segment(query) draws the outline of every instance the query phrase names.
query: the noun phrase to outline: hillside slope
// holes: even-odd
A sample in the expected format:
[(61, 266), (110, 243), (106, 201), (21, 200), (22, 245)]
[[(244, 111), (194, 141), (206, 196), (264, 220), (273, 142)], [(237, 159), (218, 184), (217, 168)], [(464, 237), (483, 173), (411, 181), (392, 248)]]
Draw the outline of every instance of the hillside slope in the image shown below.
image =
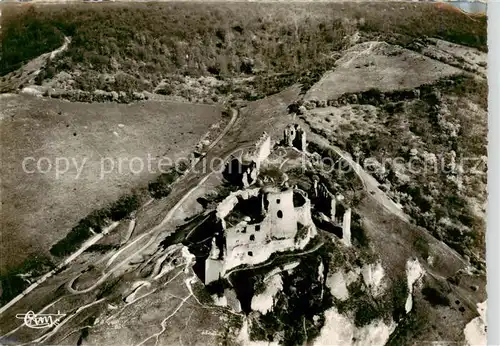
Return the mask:
[[(107, 345), (355, 345), (486, 344), (486, 289), (485, 246), (487, 94), (486, 20), (427, 3), (393, 3), (237, 4), (173, 3), (114, 3), (5, 7), (2, 28), (1, 90), (2, 112), (2, 191), (7, 199), (2, 208), (2, 235), (12, 247), (33, 251), (11, 251), (2, 264), (14, 264), (1, 278), (0, 342)], [(159, 175), (112, 172), (99, 179), (99, 159), (141, 157), (150, 152), (156, 157), (190, 157), (180, 168)], [(18, 162), (28, 155), (89, 157), (89, 164), (76, 182), (72, 169), (60, 178), (52, 174), (26, 176)], [(28, 329), (15, 316), (21, 311), (50, 312), (54, 309), (67, 315), (52, 329)], [(62, 53), (51, 58), (49, 53), (61, 46), (66, 36), (70, 42)]]
[[(137, 97), (133, 92), (145, 92), (200, 102), (215, 102), (234, 99), (253, 100), (281, 90), (297, 82), (311, 83), (332, 66), (340, 51), (350, 46), (352, 42), (379, 39), (405, 46), (424, 36), (440, 38), (453, 42), (486, 50), (486, 17), (471, 18), (461, 13), (427, 3), (295, 3), (291, 4), (267, 3), (210, 4), (194, 3), (153, 3), (139, 4), (121, 3), (27, 6), (5, 6), (3, 13), (1, 76), (16, 70), (25, 62), (62, 45), (64, 35), (73, 39), (67, 51), (56, 59), (51, 60), (38, 76), (36, 83), (45, 87), (41, 90), (49, 95), (83, 101), (100, 101), (87, 94), (71, 92), (79, 90), (87, 93), (121, 91), (128, 93), (128, 101)], [(10, 78), (0, 78), (0, 88), (11, 88)]]

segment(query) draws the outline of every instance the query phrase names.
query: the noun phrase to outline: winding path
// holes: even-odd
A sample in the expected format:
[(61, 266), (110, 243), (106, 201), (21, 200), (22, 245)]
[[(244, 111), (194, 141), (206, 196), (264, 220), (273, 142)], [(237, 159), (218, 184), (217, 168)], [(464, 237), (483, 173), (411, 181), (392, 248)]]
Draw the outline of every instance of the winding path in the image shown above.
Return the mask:
[[(91, 246), (95, 244), (119, 225), (119, 222), (115, 222), (104, 229), (101, 233), (97, 234), (85, 242), (80, 249), (67, 258), (54, 269), (44, 275), (17, 296), (0, 308), (0, 315), (10, 308), (16, 303), (51, 277), (58, 271), (72, 262), (77, 258)], [(122, 252), (136, 244), (146, 237), (162, 230), (182, 204), (189, 198), (191, 194), (207, 181), (213, 172), (209, 172), (207, 175), (197, 182), (197, 184), (184, 194), (182, 198), (171, 208), (161, 222), (145, 233), (139, 236), (120, 250), (113, 256), (113, 260), (117, 258)], [(110, 276), (120, 268), (128, 263), (131, 259), (154, 243), (156, 237), (152, 236), (145, 244), (124, 259), (107, 272), (102, 275), (92, 286), (82, 290), (77, 290), (73, 289), (72, 284), (80, 275), (78, 275), (68, 282), (67, 287), (72, 295), (90, 292), (101, 284)], [(205, 154), (216, 146), (235, 124), (239, 114), (237, 110), (232, 109), (232, 118), (218, 137), (212, 143), (207, 149)], [(135, 218), (130, 223), (128, 233), (132, 233), (135, 227)], [(199, 161), (196, 161), (186, 173), (186, 174), (193, 170)], [(19, 329), (17, 328), (3, 336), (5, 336)], [(109, 261), (109, 265), (114, 261)]]
[[(131, 259), (142, 252), (154, 243), (157, 237), (153, 234), (162, 230), (181, 206), (191, 195), (195, 191), (209, 179), (214, 172), (212, 171), (205, 175), (197, 184), (184, 194), (182, 198), (171, 208), (160, 223), (138, 237), (114, 254), (107, 264), (107, 268), (111, 265), (113, 261), (117, 259), (120, 254), (130, 247), (136, 244), (149, 235), (153, 235), (145, 244), (124, 259), (107, 272), (102, 275), (100, 279), (91, 286), (82, 290), (75, 290), (72, 285), (75, 280), (80, 276), (80, 274), (71, 280), (67, 286), (71, 293), (76, 294), (87, 293), (93, 290), (101, 284), (111, 275), (123, 266), (130, 262)], [(233, 109), (232, 112), (232, 118), (226, 127), (208, 149), (213, 149), (232, 127), (237, 119), (238, 115), (237, 111)], [(194, 163), (191, 167), (185, 174), (189, 174), (201, 160)]]

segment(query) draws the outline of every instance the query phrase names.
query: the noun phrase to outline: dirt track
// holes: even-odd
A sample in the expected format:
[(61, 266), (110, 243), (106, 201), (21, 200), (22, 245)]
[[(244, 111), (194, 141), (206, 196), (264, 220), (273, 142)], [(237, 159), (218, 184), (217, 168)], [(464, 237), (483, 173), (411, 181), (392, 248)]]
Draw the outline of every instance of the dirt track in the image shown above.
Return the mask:
[[(71, 287), (65, 286), (70, 295), (64, 296), (66, 300), (73, 296), (82, 296), (84, 303), (71, 315), (66, 320), (72, 319), (79, 313), (89, 307), (93, 307), (102, 302), (98, 300), (89, 301), (85, 298), (93, 291), (110, 278), (120, 274), (123, 268), (127, 266), (131, 259), (147, 249), (159, 245), (162, 236), (169, 227), (169, 221), (181, 206), (189, 199), (191, 194), (207, 181), (217, 170), (208, 172), (200, 175), (195, 168), (205, 163), (201, 160), (191, 168), (175, 186), (170, 196), (162, 200), (153, 201), (147, 208), (162, 204), (162, 208), (168, 212), (161, 220), (148, 229), (143, 229), (144, 225), (151, 224), (141, 220), (139, 215), (135, 226), (134, 235), (130, 241), (115, 254), (108, 264), (111, 268), (105, 272), (90, 285), (82, 289), (74, 288), (72, 283), (82, 274), (72, 275), (67, 282)], [(281, 127), (278, 123), (286, 124), (287, 118), (275, 117), (275, 112), (286, 112), (286, 107), (298, 94), (298, 88), (293, 88), (282, 96), (284, 102), (261, 102), (254, 106), (244, 110), (244, 118), (234, 111), (233, 116), (227, 127), (219, 137), (216, 142), (212, 144), (206, 155), (207, 161), (217, 158), (223, 158), (222, 164), (235, 152), (251, 147), (260, 136), (264, 130), (281, 133)], [(12, 314), (18, 313), (11, 307), (22, 298), (30, 300), (30, 294), (20, 296), (3, 308), (1, 319), (11, 325)], [(65, 330), (60, 326), (58, 330), (50, 332), (45, 335), (38, 335), (33, 341), (42, 342), (51, 338), (60, 329)], [(60, 297), (41, 307), (32, 309), (36, 311), (45, 310), (49, 307), (54, 308), (62, 298)], [(16, 327), (2, 337), (11, 337), (20, 331), (19, 327)], [(256, 121), (251, 131), (247, 130), (247, 121)], [(268, 118), (261, 116), (262, 112), (270, 114)], [(103, 257), (96, 262), (102, 262)], [(281, 94), (277, 98), (281, 101)], [(64, 319), (60, 325), (65, 324)]]

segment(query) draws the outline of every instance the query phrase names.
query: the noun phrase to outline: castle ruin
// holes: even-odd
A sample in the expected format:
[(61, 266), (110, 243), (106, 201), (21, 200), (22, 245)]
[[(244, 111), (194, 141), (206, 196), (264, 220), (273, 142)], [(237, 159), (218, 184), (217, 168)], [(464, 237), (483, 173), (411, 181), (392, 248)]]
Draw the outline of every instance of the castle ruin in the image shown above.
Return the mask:
[(330, 192), (324, 184), (318, 182), (318, 180), (314, 180), (314, 196), (315, 208), (331, 223), (333, 227), (340, 228), (341, 232), (342, 233), (338, 234), (342, 241), (346, 246), (351, 246), (351, 208), (347, 207), (343, 202), (344, 199), (342, 195), (336, 195)]
[[(265, 262), (275, 253), (304, 249), (309, 242), (317, 233), (317, 227), (312, 214), (313, 209), (321, 218), (321, 225), (326, 224), (330, 231), (338, 235), (346, 246), (351, 246), (350, 229), (351, 209), (344, 205), (342, 196), (331, 193), (325, 185), (315, 180), (311, 197), (304, 191), (296, 187), (289, 187), (286, 183), (279, 186), (262, 183), (267, 180), (258, 178), (260, 187), (252, 187), (257, 181), (262, 163), (271, 155), (271, 140), (269, 135), (264, 133), (251, 151), (238, 158), (234, 157), (228, 163), (223, 174), (227, 180), (238, 185), (241, 189), (232, 193), (219, 203), (215, 212), (218, 230), (212, 237), (209, 255), (205, 262), (204, 275), (205, 285), (227, 276), (234, 268), (244, 265), (254, 265)], [(291, 124), (284, 130), (284, 145), (300, 150), (306, 155), (306, 134), (298, 124)]]

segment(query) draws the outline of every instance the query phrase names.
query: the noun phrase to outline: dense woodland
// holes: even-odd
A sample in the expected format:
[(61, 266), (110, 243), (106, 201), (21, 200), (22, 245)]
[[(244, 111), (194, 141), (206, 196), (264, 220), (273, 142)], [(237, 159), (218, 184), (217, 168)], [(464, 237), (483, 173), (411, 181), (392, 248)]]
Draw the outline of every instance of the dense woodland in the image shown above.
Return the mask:
[[(449, 8), (438, 7), (434, 4), (390, 3), (352, 3), (307, 4), (195, 3), (149, 3), (145, 4), (101, 3), (70, 5), (12, 6), (4, 8), (1, 38), (2, 46), (0, 65), (0, 77), (15, 70), (28, 60), (59, 47), (62, 43), (64, 34), (73, 40), (65, 54), (48, 65), (41, 78), (50, 78), (59, 71), (76, 72), (77, 89), (88, 91), (112, 89), (116, 91), (146, 90), (151, 91), (159, 81), (173, 75), (203, 76), (211, 75), (221, 79), (254, 75), (258, 77), (266, 95), (298, 81), (305, 75), (316, 74), (332, 66), (338, 52), (347, 46), (354, 33), (359, 32), (361, 40), (380, 39), (406, 46), (415, 39), (426, 36), (443, 38), (450, 41), (487, 50), (485, 16), (472, 18)], [(105, 74), (114, 75), (114, 86), (103, 80)]]

